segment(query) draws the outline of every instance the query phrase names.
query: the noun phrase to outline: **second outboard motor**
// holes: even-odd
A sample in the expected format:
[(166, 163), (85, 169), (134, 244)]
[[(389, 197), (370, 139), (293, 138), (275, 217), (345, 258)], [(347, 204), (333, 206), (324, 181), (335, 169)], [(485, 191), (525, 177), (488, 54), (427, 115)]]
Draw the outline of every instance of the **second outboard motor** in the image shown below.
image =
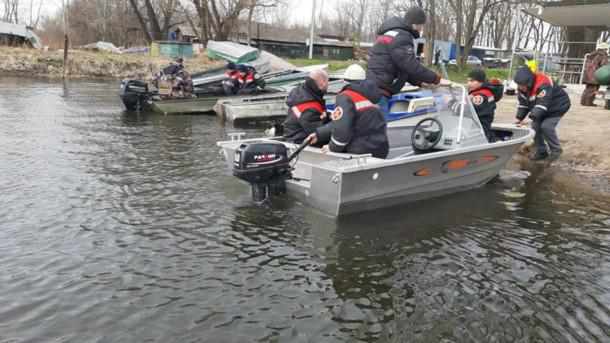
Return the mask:
[(151, 93), (146, 82), (139, 80), (123, 80), (121, 83), (120, 96), (123, 103), (125, 107), (128, 111), (138, 111), (142, 110), (151, 96)]
[(269, 198), (269, 196), (284, 193), (286, 189), (285, 180), (292, 178), (289, 156), (287, 148), (283, 143), (265, 142), (242, 143), (235, 153), (233, 171), (233, 175), (249, 183), (252, 188), (252, 197), (255, 202), (262, 202)]

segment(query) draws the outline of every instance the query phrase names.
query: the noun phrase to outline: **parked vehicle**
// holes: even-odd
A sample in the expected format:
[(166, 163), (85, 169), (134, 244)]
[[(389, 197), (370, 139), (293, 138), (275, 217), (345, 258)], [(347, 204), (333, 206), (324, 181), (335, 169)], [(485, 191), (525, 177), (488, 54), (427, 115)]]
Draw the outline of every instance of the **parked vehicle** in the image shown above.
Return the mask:
[[(468, 56), (466, 63), (467, 65), (476, 66), (481, 66), (482, 64), (482, 62), (478, 57), (470, 55), (471, 56)], [(450, 65), (457, 65), (457, 63), (456, 59), (452, 59), (448, 61)]]

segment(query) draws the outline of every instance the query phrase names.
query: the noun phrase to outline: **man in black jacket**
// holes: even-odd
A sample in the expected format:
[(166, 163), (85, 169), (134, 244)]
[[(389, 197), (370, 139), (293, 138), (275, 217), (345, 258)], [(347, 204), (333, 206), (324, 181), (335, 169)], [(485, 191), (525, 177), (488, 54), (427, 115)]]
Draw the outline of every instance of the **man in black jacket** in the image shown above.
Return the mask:
[(552, 80), (544, 74), (539, 72), (534, 73), (527, 67), (521, 67), (516, 73), (514, 79), (518, 86), (518, 99), (517, 124), (521, 124), (527, 115), (532, 119), (532, 127), (536, 132), (534, 140), (536, 148), (536, 153), (532, 156), (532, 160), (541, 160), (546, 159), (549, 155), (547, 148), (547, 144), (550, 151), (550, 160), (556, 160), (562, 152), (560, 142), (556, 132), (556, 128), (561, 118), (569, 109), (571, 105), (568, 94), (559, 86), (554, 84)]
[(392, 17), (385, 21), (377, 32), (378, 36), (374, 45), (369, 54), (368, 69), (366, 73), (366, 78), (376, 83), (385, 97), (389, 97), (402, 89), (406, 82), (414, 85), (429, 84), (438, 84), (442, 82), (439, 75), (422, 65), (416, 58), (416, 52), (414, 44), (414, 40), (420, 37), (421, 32), (426, 21), (426, 15), (422, 8), (415, 7), (408, 10), (404, 18), (398, 17)]
[(312, 135), (313, 142), (320, 141), (329, 141), (328, 150), (339, 153), (344, 152), (354, 154), (370, 154), (374, 157), (383, 158), (387, 157), (389, 149), (385, 117), (376, 104), (382, 96), (381, 92), (375, 83), (369, 80), (365, 80), (365, 71), (358, 65), (352, 65), (346, 70), (344, 79), (349, 82), (336, 97), (336, 107), (331, 116), (332, 122), (317, 129), (316, 134)]
[[(287, 116), (284, 122), (284, 136), (287, 141), (299, 144), (318, 128), (330, 121), (327, 117), (324, 96), (328, 87), (328, 74), (322, 70), (316, 70), (310, 73), (303, 84), (293, 89), (288, 95), (287, 104), (289, 108)], [(317, 145), (322, 146), (326, 142), (320, 141)]]
[[(468, 82), (469, 96), (485, 134), (489, 142), (495, 142), (496, 138), (492, 128), (492, 124), (495, 116), (496, 104), (497, 99), (494, 94), (494, 86), (488, 83), (485, 72), (481, 69), (475, 69), (470, 72), (468, 76)], [(502, 94), (503, 89), (499, 91)], [(499, 87), (503, 87), (500, 84)]]

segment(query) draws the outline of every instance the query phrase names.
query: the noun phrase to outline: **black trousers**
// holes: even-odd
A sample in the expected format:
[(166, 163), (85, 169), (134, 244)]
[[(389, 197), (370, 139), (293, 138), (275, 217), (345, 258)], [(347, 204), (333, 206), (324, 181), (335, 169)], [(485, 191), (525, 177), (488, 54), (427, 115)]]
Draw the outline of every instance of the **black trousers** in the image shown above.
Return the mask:
[(484, 131), (485, 135), (490, 143), (496, 141), (496, 137), (492, 129), (492, 125), (494, 118), (494, 116), (481, 116), (483, 117), (479, 117), (479, 121), (480, 121)]

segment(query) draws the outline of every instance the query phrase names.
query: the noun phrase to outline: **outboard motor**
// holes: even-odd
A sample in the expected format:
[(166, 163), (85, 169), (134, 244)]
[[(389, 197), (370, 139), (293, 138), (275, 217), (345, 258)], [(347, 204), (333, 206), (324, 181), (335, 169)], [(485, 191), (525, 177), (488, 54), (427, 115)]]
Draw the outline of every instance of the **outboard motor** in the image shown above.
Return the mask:
[(290, 160), (287, 147), (283, 143), (267, 142), (242, 143), (235, 152), (234, 158), (233, 175), (249, 183), (252, 188), (252, 197), (255, 202), (262, 202), (269, 198), (270, 195), (275, 195), (284, 193), (286, 189), (285, 180), (292, 178)]
[(123, 80), (121, 83), (120, 96), (123, 103), (125, 107), (128, 111), (139, 111), (143, 109), (143, 107), (150, 98), (152, 94), (149, 90), (148, 85), (146, 82), (139, 80)]

